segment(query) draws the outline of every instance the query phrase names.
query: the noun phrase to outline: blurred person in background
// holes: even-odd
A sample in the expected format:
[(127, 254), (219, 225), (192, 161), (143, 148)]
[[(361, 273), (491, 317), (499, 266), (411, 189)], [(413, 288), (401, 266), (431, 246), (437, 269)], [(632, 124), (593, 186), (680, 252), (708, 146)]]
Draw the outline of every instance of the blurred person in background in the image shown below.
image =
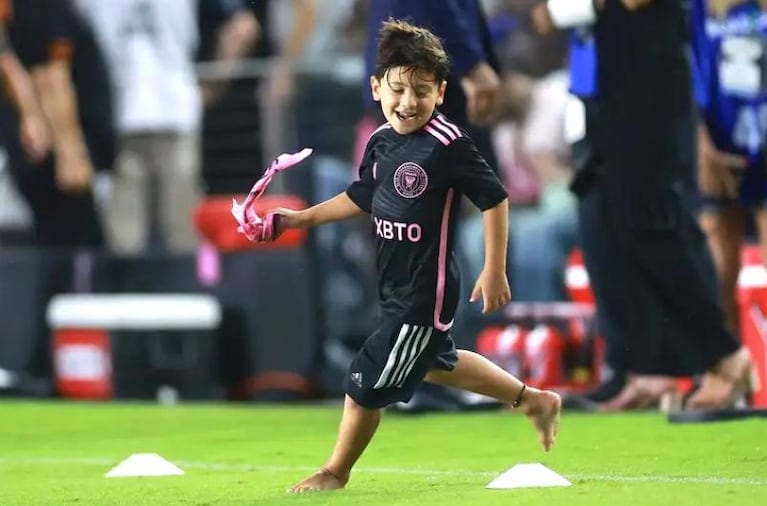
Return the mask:
[(590, 287), (595, 297), (599, 330), (606, 343), (605, 361), (606, 371), (598, 387), (583, 396), (590, 401), (604, 402), (614, 398), (622, 391), (626, 383), (625, 356), (623, 339), (627, 301), (614, 294), (616, 283), (612, 280), (620, 278), (623, 266), (611, 250), (614, 240), (613, 228), (606, 225), (609, 221), (606, 192), (604, 151), (601, 145), (601, 128), (600, 105), (597, 87), (597, 58), (593, 29), (594, 15), (562, 19), (557, 10), (557, 0), (540, 0), (534, 8), (531, 15), (539, 33), (546, 37), (556, 30), (567, 31), (569, 36), (568, 68), (570, 97), (564, 109), (562, 129), (570, 148), (570, 161), (574, 173), (570, 187), (578, 201), (577, 210), (579, 245), (583, 253), (585, 266), (589, 275)]
[[(29, 69), (52, 142), (52, 153), (38, 152), (32, 158), (23, 152), (29, 147), (18, 144), (19, 137), (5, 135), (12, 174), (34, 215), (35, 244), (47, 247), (102, 246), (103, 236), (92, 193), (94, 166), (103, 169), (111, 169), (114, 147), (111, 124), (111, 105), (108, 87), (103, 70), (103, 62), (90, 33), (73, 11), (68, 0), (8, 1), (6, 24), (11, 41), (22, 63)], [(26, 118), (10, 118), (10, 124)], [(20, 121), (23, 136), (27, 125)]]
[(746, 0), (694, 0), (692, 7), (692, 39), (696, 100), (702, 115), (698, 130), (699, 154), (699, 183), (702, 196), (701, 225), (707, 236), (719, 276), (723, 307), (733, 334), (740, 336), (739, 309), (735, 294), (740, 270), (741, 250), (746, 234), (746, 220), (748, 213), (753, 213), (763, 258), (767, 258), (767, 174), (765, 166), (765, 144), (767, 140), (767, 90), (763, 63), (767, 46), (767, 2)]
[[(531, 105), (521, 125), (522, 149), (540, 183), (540, 194), (533, 206), (518, 207), (510, 222), (510, 230), (512, 247), (511, 260), (512, 277), (515, 281), (516, 300), (533, 301), (559, 301), (565, 298), (563, 275), (567, 261), (567, 256), (577, 242), (577, 216), (575, 200), (568, 190), (568, 184), (571, 174), (568, 157), (568, 148), (561, 127), (567, 101), (568, 75), (563, 69), (556, 69), (534, 83), (531, 93)], [(515, 175), (511, 173), (505, 180), (510, 186)]]
[[(15, 55), (6, 32), (5, 23), (10, 15), (10, 2), (0, 2), (0, 76), (6, 96), (0, 101), (0, 131), (3, 136), (0, 140), (0, 214), (4, 219), (3, 226), (8, 224), (7, 218), (15, 214), (17, 218), (23, 214), (16, 210), (21, 209), (23, 205), (11, 182), (4, 177), (8, 160), (6, 146), (10, 136), (12, 142), (18, 142), (28, 160), (38, 164), (49, 153), (51, 146), (47, 123), (37, 97), (30, 75)], [(0, 377), (5, 378), (0, 383), (0, 393), (4, 393), (17, 387), (16, 372), (0, 368)], [(0, 245), (5, 242), (13, 243), (15, 237), (4, 227), (0, 232)], [(13, 367), (6, 357), (2, 357), (0, 366)], [(13, 127), (14, 119), (18, 123), (18, 128)], [(15, 224), (24, 222), (17, 219)]]
[[(567, 159), (567, 145), (562, 134), (561, 123), (567, 97), (567, 74), (564, 70), (565, 51), (560, 34), (543, 37), (537, 34), (531, 21), (531, 11), (536, 2), (529, 0), (507, 0), (497, 2), (494, 10), (490, 11), (489, 21), (496, 51), (500, 55), (503, 85), (498, 109), (499, 121), (492, 129), (493, 142), (499, 161), (499, 170), (515, 209), (510, 218), (510, 275), (515, 285), (515, 301), (557, 301), (564, 297), (563, 273), (567, 254), (576, 241), (575, 203), (567, 188), (570, 171)], [(466, 235), (462, 242), (475, 263), (481, 254), (471, 236), (477, 233), (470, 230), (477, 227), (476, 219), (470, 219), (464, 229)]]
[[(606, 189), (604, 151), (602, 147), (600, 105), (597, 87), (597, 58), (593, 29), (594, 15), (563, 19), (557, 9), (557, 0), (542, 0), (537, 3), (532, 12), (532, 18), (539, 33), (546, 37), (556, 30), (567, 31), (570, 38), (568, 60), (570, 97), (564, 109), (562, 129), (570, 148), (570, 162), (574, 171), (570, 189), (578, 198), (577, 211), (579, 245), (583, 253), (591, 289), (595, 296), (599, 329), (606, 343), (605, 363), (606, 371), (598, 387), (584, 395), (588, 401), (605, 402), (616, 398), (624, 389), (626, 382), (625, 356), (623, 334), (627, 326), (626, 319), (628, 301), (620, 297), (615, 280), (620, 279), (623, 264), (611, 249), (615, 240), (613, 228), (609, 226), (609, 214)], [(635, 402), (638, 408), (660, 399), (658, 394), (653, 401), (646, 397)]]
[[(705, 240), (695, 218), (690, 189), (684, 182), (694, 166), (694, 127), (688, 46), (687, 15), (681, 2), (669, 0), (605, 0), (596, 21), (595, 40), (599, 58), (597, 83), (602, 107), (603, 133), (610, 226), (615, 227), (614, 253), (625, 261), (620, 284), (630, 312), (625, 337), (627, 369), (639, 374), (677, 374), (661, 359), (665, 348), (671, 348), (685, 363), (675, 365), (703, 375), (700, 386), (686, 402), (689, 409), (715, 409), (732, 407), (749, 389), (753, 365), (749, 353), (728, 330), (715, 289), (711, 286), (715, 276)], [(678, 326), (679, 332), (660, 335), (652, 329), (654, 306), (645, 305), (637, 295), (646, 292), (663, 308), (663, 316)]]
[[(572, 156), (576, 171), (572, 188), (579, 198), (579, 219), (583, 252), (597, 304), (599, 324), (607, 345), (606, 358), (609, 374), (604, 383), (585, 397), (591, 401), (606, 402), (607, 409), (643, 408), (657, 405), (664, 395), (675, 391), (675, 385), (670, 375), (684, 375), (688, 373), (687, 359), (674, 344), (685, 332), (688, 339), (696, 339), (697, 331), (680, 321), (674, 310), (662, 302), (647, 287), (637, 284), (630, 294), (621, 287), (634, 264), (625, 262), (614, 246), (622, 240), (610, 214), (613, 210), (607, 177), (604, 141), (604, 122), (601, 99), (596, 80), (598, 59), (594, 43), (592, 23), (596, 14), (592, 9), (588, 16), (564, 16), (560, 2), (551, 0), (537, 6), (534, 17), (540, 30), (546, 32), (554, 28), (566, 28), (577, 25), (571, 32), (570, 62), (573, 98), (568, 106), (566, 129), (572, 141)], [(631, 373), (631, 379), (626, 386), (631, 339), (630, 334), (635, 331), (632, 315), (640, 314), (646, 330), (644, 336), (653, 359), (642, 363), (642, 374)], [(694, 188), (691, 147), (687, 146), (682, 155), (682, 171), (669, 170), (669, 179), (679, 193), (687, 214), (691, 213), (690, 197)], [(709, 263), (707, 250), (692, 247), (687, 249), (704, 271)]]
[[(0, 76), (7, 99), (0, 100), (0, 133), (11, 138), (11, 143), (19, 142), (23, 152), (31, 163), (40, 163), (48, 154), (51, 147), (50, 135), (45, 117), (39, 102), (29, 73), (17, 58), (9, 41), (4, 21), (10, 16), (11, 3), (5, 0), (0, 6)], [(24, 237), (28, 235), (30, 218), (28, 208), (23, 202), (8, 173), (7, 139), (3, 138), (0, 142), (0, 245), (24, 242)]]
[[(30, 76), (26, 69), (19, 61), (14, 52), (6, 32), (5, 22), (9, 13), (5, 10), (10, 9), (10, 0), (3, 0), (0, 5), (3, 10), (0, 14), (0, 71), (7, 95), (8, 101), (4, 100), (1, 105), (4, 109), (1, 114), (6, 121), (11, 119), (11, 115), (16, 114), (18, 125), (18, 139), (25, 155), (30, 162), (39, 163), (47, 156), (51, 148), (51, 142), (47, 122), (39, 102)], [(12, 106), (12, 110), (7, 109), (8, 105)]]
[(215, 58), (225, 60), (234, 60), (244, 55), (255, 41), (258, 31), (257, 21), (239, 0), (76, 0), (80, 10), (88, 19), (107, 58), (115, 97), (116, 128), (119, 136), (119, 151), (116, 164), (110, 204), (106, 210), (107, 239), (110, 249), (117, 254), (137, 255), (148, 251), (152, 229), (156, 223), (163, 248), (172, 253), (192, 253), (199, 242), (190, 216), (202, 195), (199, 128), (203, 106), (214, 99), (222, 91), (214, 85), (200, 90), (194, 66), (200, 37), (199, 24), (201, 20), (216, 27)]
[(350, 8), (350, 0), (295, 0), (281, 1), (267, 0), (271, 13), (270, 17), (271, 21), (270, 33), (264, 35), (271, 37), (277, 47), (277, 56), (268, 78), (265, 97), (270, 100), (282, 103), (292, 100), (296, 91), (296, 68), (309, 62), (316, 62), (318, 58), (331, 58), (330, 39), (341, 35), (336, 32), (339, 12)]
[[(50, 152), (40, 126), (31, 125), (22, 105), (17, 114), (5, 107), (3, 113), (3, 143), (7, 151), (11, 175), (29, 207), (33, 218), (33, 245), (39, 248), (37, 281), (31, 280), (39, 313), (35, 319), (32, 352), (21, 372), (21, 389), (26, 393), (44, 395), (51, 394), (50, 378), (52, 373), (49, 338), (45, 315), (48, 302), (56, 293), (85, 290), (89, 287), (88, 260), (79, 253), (103, 246), (103, 234), (93, 195), (94, 170), (111, 168), (114, 152), (110, 90), (105, 66), (91, 33), (67, 0), (3, 0), (1, 10), (10, 40), (21, 62), (28, 69), (51, 142)], [(24, 93), (12, 87), (17, 99), (31, 103)]]
[(553, 69), (563, 69), (568, 39), (566, 33), (551, 32), (542, 37), (538, 31), (532, 14), (541, 0), (483, 0), (487, 6), (488, 18), (491, 34), (496, 46), (496, 53), (505, 72), (512, 70), (516, 73), (521, 73), (537, 80), (551, 73)]
[[(577, 244), (575, 200), (567, 189), (570, 173), (567, 157), (567, 145), (562, 134), (561, 123), (567, 97), (567, 80), (564, 71), (555, 70), (539, 80), (519, 73), (504, 79), (504, 101), (518, 102), (517, 106), (506, 103), (499, 108), (500, 120), (493, 128), (492, 136), (499, 163), (499, 173), (515, 206), (510, 218), (510, 276), (515, 282), (515, 301), (560, 301), (565, 297), (563, 275), (568, 253)], [(461, 231), (461, 242), (470, 272), (476, 271), (482, 260), (482, 246), (473, 240), (482, 224), (474, 215), (464, 221)]]

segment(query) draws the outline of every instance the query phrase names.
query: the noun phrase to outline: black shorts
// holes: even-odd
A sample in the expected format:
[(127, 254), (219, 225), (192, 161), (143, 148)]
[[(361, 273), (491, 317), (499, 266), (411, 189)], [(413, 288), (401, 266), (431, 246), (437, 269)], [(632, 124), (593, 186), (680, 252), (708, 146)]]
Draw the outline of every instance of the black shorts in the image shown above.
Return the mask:
[(430, 326), (411, 324), (395, 319), (385, 318), (379, 327), (367, 338), (358, 354), (351, 364), (345, 382), (345, 392), (358, 404), (368, 409), (382, 408), (394, 403), (409, 401), (418, 386), (429, 371), (435, 369), (452, 371), (457, 363), (457, 352), (453, 341), (449, 334)]

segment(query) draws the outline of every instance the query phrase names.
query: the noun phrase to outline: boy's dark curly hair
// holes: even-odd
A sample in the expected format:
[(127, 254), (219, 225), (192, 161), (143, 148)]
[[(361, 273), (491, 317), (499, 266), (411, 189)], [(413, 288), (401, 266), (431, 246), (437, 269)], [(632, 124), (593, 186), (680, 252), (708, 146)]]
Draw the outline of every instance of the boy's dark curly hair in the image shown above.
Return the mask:
[(389, 69), (395, 67), (403, 67), (418, 74), (433, 73), (436, 81), (439, 85), (445, 80), (450, 70), (450, 60), (440, 39), (426, 28), (416, 26), (404, 20), (389, 19), (383, 23), (378, 33), (378, 48), (376, 69), (374, 74), (377, 79), (381, 80)]

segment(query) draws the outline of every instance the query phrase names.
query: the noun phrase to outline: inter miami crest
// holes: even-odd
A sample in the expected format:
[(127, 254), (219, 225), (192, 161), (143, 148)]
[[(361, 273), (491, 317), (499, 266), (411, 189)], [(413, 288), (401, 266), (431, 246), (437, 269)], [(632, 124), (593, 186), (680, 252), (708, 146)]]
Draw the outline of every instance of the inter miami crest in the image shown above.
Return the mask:
[(417, 164), (412, 162), (406, 162), (397, 168), (394, 174), (393, 180), (395, 189), (402, 197), (410, 199), (415, 198), (423, 194), (426, 189), (428, 182), (428, 177), (424, 169)]

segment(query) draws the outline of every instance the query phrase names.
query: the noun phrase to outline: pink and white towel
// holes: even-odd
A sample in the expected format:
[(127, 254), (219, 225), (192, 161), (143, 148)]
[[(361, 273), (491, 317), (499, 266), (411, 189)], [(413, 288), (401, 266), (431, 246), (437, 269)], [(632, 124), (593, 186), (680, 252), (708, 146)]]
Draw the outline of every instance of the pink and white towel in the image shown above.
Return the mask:
[(299, 163), (311, 155), (312, 149), (307, 148), (297, 153), (279, 155), (272, 163), (261, 178), (257, 181), (244, 201), (240, 203), (233, 199), (231, 212), (238, 224), (237, 231), (243, 234), (250, 240), (256, 242), (266, 242), (275, 240), (279, 233), (279, 215), (275, 213), (268, 213), (263, 219), (258, 215), (253, 204), (266, 190), (273, 177), (279, 172)]

